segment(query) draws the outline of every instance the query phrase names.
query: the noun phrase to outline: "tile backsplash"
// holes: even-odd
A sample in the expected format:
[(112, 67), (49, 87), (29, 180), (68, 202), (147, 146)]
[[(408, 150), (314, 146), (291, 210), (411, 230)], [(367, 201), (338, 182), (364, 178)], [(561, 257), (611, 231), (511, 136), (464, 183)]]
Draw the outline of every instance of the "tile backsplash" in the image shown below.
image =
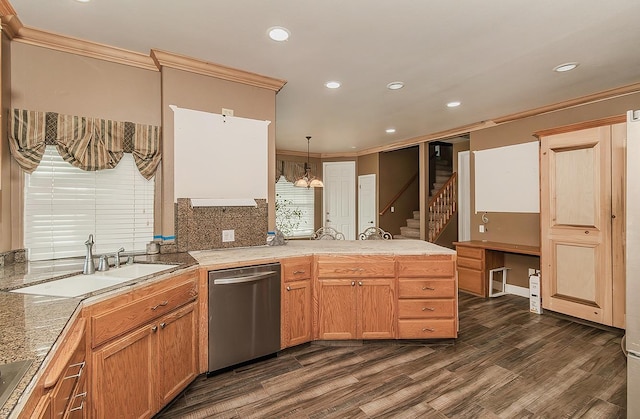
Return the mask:
[[(178, 252), (224, 248), (253, 246), (265, 244), (268, 227), (268, 207), (265, 199), (256, 199), (257, 207), (226, 206), (204, 207), (192, 207), (190, 198), (179, 198), (176, 207), (176, 244)], [(234, 241), (222, 242), (223, 230), (234, 230)]]

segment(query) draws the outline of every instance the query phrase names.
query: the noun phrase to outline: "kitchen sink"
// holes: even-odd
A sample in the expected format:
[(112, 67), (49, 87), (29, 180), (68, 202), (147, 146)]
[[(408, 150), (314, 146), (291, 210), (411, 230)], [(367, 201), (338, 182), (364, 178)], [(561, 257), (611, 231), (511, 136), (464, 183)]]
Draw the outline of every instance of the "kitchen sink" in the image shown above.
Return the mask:
[(132, 280), (167, 270), (168, 270), (178, 265), (158, 264), (135, 264), (131, 265), (126, 265), (119, 268), (112, 268), (108, 271), (99, 272), (89, 275), (80, 274), (18, 289), (10, 291), (15, 293), (41, 295), (60, 297), (78, 297), (103, 289), (111, 287)]

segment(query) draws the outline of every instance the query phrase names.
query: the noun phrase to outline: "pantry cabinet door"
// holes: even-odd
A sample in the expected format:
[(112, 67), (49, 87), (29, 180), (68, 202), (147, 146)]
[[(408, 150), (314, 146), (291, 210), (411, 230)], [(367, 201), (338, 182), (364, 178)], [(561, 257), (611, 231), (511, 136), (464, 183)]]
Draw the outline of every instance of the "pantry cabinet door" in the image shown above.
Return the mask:
[(611, 126), (605, 126), (541, 137), (541, 249), (542, 299), (544, 308), (603, 324), (612, 324), (611, 207)]

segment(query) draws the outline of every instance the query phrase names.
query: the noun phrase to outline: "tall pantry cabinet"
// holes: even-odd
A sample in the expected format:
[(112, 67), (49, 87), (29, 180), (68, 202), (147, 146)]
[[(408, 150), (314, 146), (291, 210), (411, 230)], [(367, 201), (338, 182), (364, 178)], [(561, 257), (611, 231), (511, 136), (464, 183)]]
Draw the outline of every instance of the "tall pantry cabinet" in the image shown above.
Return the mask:
[(537, 133), (541, 143), (540, 158), (541, 220), (541, 255), (542, 301), (543, 308), (614, 327), (624, 328), (625, 298), (624, 257), (624, 206), (626, 125), (622, 116)]

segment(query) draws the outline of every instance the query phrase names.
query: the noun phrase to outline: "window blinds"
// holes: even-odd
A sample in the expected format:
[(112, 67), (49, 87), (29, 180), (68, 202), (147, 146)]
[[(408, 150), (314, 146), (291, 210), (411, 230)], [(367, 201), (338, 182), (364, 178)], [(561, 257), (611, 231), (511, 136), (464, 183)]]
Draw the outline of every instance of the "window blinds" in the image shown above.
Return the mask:
[(131, 154), (126, 153), (116, 168), (89, 172), (77, 168), (64, 161), (54, 146), (47, 146), (41, 163), (33, 173), (25, 175), (24, 241), (29, 260), (54, 259), (85, 255), (84, 243), (90, 234), (94, 234), (94, 254), (112, 253), (122, 247), (127, 251), (145, 250), (146, 243), (153, 239), (154, 179), (147, 180), (138, 172)]
[[(287, 237), (310, 237), (314, 231), (314, 188), (308, 188), (294, 187), (292, 183), (286, 180), (282, 175), (276, 184), (276, 198), (278, 209), (276, 213), (276, 225)], [(293, 213), (299, 211), (300, 216), (299, 218)]]

